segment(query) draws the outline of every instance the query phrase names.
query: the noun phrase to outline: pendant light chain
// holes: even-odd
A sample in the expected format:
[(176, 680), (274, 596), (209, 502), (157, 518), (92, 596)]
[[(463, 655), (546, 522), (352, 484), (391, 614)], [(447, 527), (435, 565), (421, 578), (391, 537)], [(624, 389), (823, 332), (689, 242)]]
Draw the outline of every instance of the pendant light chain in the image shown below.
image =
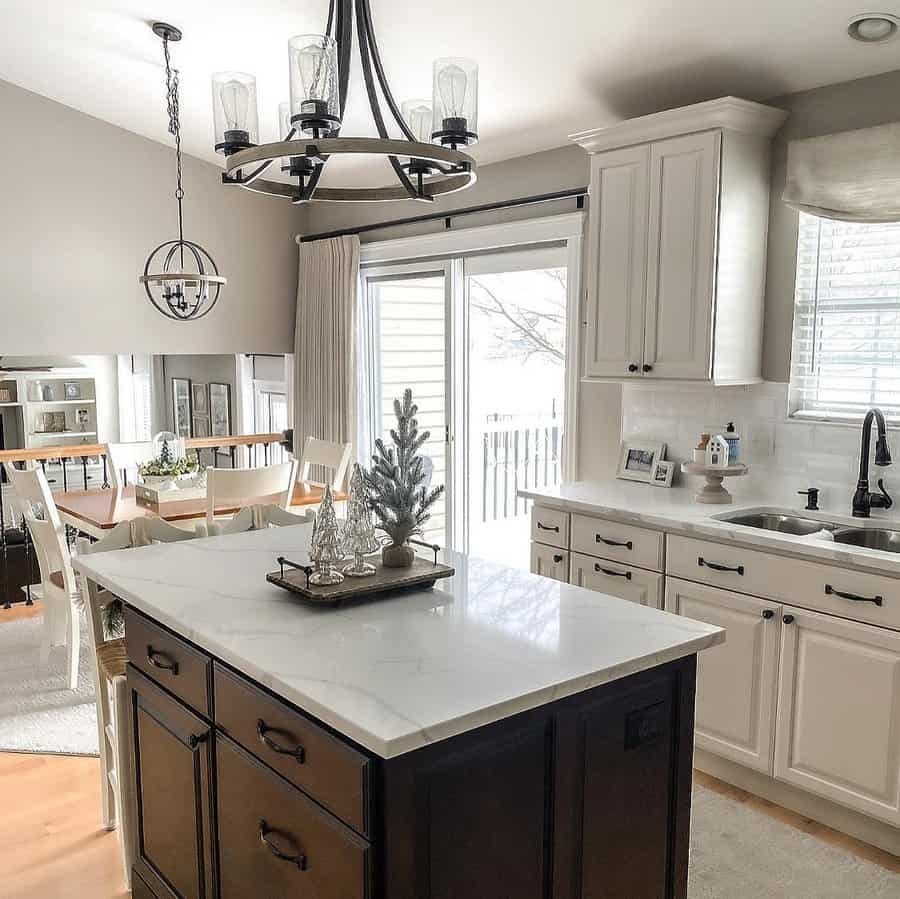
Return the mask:
[[(182, 177), (182, 164), (179, 97), (179, 75), (178, 70), (172, 68), (171, 63), (168, 37), (163, 37), (163, 45), (166, 75), (167, 105), (169, 120), (168, 130), (174, 136), (176, 153), (176, 188), (175, 195), (178, 207), (179, 240), (183, 240), (183, 212), (182, 203), (184, 196)], [(183, 265), (183, 248), (181, 253)]]

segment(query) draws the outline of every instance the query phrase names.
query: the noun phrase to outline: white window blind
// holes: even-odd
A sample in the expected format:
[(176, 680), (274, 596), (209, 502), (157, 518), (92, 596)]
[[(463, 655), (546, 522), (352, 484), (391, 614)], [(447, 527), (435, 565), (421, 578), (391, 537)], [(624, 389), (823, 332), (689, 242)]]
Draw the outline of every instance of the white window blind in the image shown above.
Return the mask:
[(791, 381), (790, 390), (792, 416), (833, 420), (853, 420), (861, 417), (869, 407), (878, 405), (890, 419), (900, 420), (900, 223), (866, 224), (829, 220), (801, 213), (799, 227)]

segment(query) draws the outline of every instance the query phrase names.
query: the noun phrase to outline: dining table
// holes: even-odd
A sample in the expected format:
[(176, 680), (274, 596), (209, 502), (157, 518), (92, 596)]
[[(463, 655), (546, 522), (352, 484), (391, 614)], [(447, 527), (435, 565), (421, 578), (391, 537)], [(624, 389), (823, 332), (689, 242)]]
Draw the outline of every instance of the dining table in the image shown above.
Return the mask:
[[(120, 501), (116, 504), (113, 490), (101, 488), (78, 491), (69, 491), (53, 495), (62, 523), (85, 535), (97, 539), (121, 522), (147, 517), (158, 517), (173, 523), (204, 519), (207, 513), (205, 497), (167, 502), (161, 514), (137, 504), (133, 484), (125, 487)], [(288, 508), (319, 505), (324, 497), (325, 486), (298, 480)], [(214, 508), (215, 517), (232, 515), (249, 505), (279, 504), (279, 496), (249, 497), (238, 505), (227, 503)], [(335, 490), (334, 501), (346, 500), (346, 494)]]

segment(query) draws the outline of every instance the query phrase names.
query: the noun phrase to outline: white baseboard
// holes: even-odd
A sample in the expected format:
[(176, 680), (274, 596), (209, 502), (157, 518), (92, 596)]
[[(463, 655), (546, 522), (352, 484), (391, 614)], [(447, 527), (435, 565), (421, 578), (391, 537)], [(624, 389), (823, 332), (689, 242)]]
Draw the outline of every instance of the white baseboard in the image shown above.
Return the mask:
[(695, 749), (694, 760), (695, 768), (753, 794), (897, 856), (900, 856), (900, 830), (894, 827), (781, 782), (767, 775), (700, 749)]

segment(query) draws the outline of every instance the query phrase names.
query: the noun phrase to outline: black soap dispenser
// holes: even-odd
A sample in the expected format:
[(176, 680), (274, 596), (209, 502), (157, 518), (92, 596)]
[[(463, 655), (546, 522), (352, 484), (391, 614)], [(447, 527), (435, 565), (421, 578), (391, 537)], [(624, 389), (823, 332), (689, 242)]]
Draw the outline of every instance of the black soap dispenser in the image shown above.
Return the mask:
[(740, 461), (740, 436), (736, 430), (733, 421), (728, 421), (725, 432), (723, 436), (728, 444), (729, 448), (729, 464), (733, 464)]

